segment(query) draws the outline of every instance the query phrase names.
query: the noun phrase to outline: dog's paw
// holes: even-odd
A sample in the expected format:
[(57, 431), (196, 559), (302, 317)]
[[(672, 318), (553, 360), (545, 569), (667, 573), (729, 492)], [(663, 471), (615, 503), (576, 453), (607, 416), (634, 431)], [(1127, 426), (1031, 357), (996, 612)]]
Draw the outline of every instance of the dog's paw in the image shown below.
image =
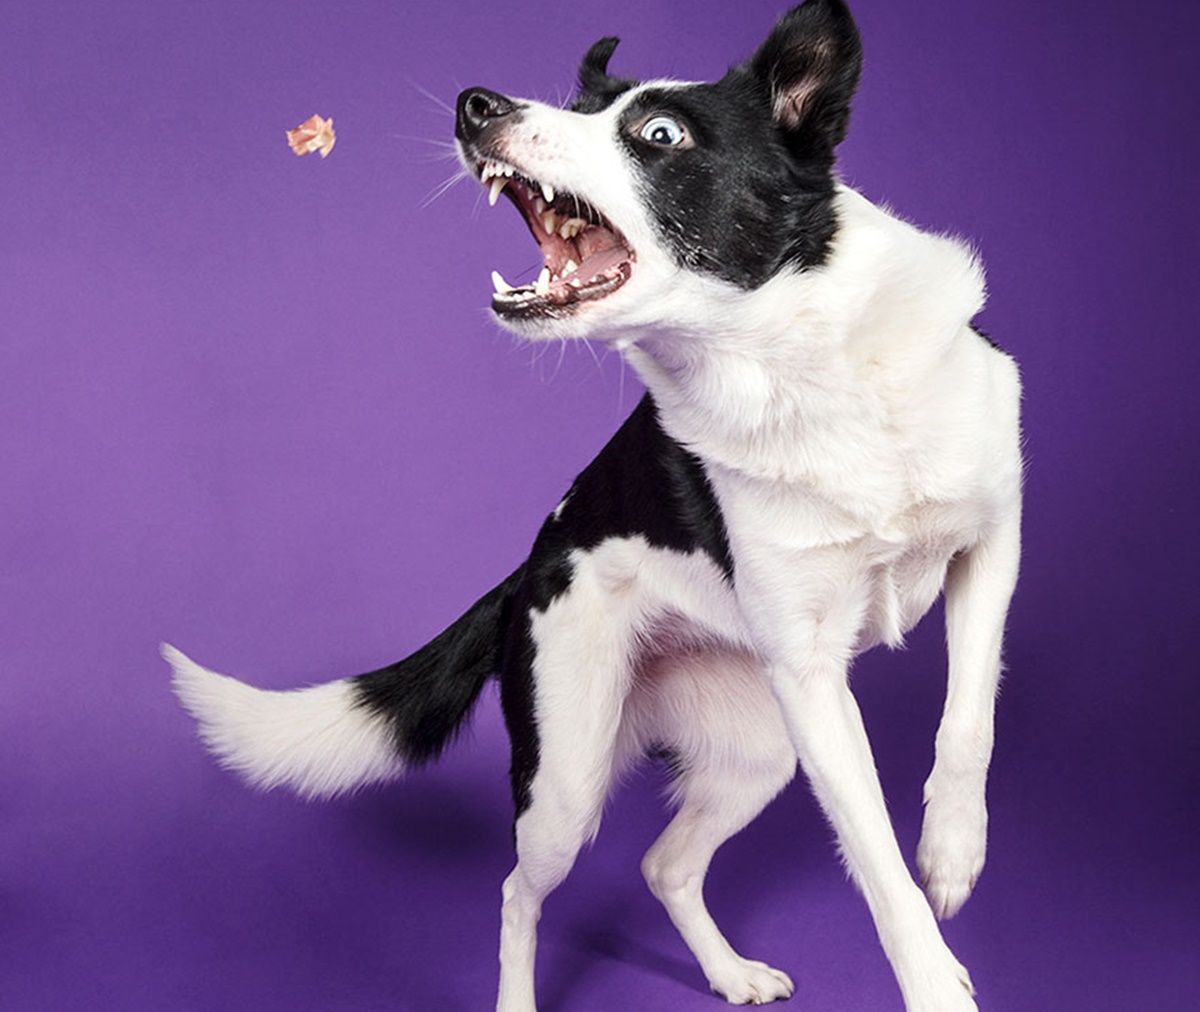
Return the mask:
[(761, 1005), (790, 998), (795, 989), (792, 981), (786, 974), (763, 963), (735, 956), (717, 971), (710, 975), (709, 982), (713, 992), (731, 1004), (738, 1005)]
[(906, 1012), (980, 1012), (970, 990), (959, 983), (949, 983), (939, 988), (931, 988), (928, 992), (917, 999), (906, 1004)]
[(967, 970), (954, 959), (946, 972), (940, 973), (926, 982), (917, 994), (906, 995), (906, 1012), (978, 1012), (978, 1007), (974, 999), (975, 992)]
[(987, 815), (985, 805), (946, 804), (934, 796), (926, 806), (923, 829), (917, 852), (917, 861), (923, 887), (937, 919), (947, 919), (957, 913), (970, 895), (984, 867), (986, 851)]

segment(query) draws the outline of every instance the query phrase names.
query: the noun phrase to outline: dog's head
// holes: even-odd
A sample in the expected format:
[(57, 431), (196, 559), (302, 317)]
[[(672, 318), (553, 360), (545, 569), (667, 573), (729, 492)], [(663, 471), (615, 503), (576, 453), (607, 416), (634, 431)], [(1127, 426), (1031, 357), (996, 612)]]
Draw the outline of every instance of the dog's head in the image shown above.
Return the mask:
[(591, 47), (580, 68), (580, 95), (569, 111), (472, 87), (458, 97), (456, 134), (463, 162), (487, 188), (493, 205), (504, 194), (518, 207), (540, 247), (545, 265), (537, 282), (513, 288), (496, 273), (492, 309), (503, 324), (528, 337), (574, 337), (634, 330), (672, 310), (664, 302), (679, 302), (693, 281), (753, 291), (780, 273), (821, 264), (835, 230), (833, 151), (844, 135), (861, 64), (861, 49), (854, 22), (841, 0), (808, 0), (782, 18), (758, 52), (714, 83), (642, 82), (610, 75), (607, 66), (618, 40), (607, 38)]

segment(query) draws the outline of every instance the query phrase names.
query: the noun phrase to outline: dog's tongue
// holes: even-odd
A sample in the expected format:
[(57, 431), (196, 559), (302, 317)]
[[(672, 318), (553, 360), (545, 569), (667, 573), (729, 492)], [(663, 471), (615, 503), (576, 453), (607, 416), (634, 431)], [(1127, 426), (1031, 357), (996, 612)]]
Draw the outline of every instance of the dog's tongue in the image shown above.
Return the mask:
[(616, 245), (587, 256), (574, 273), (575, 276), (586, 281), (598, 276), (628, 260), (629, 254), (622, 246)]

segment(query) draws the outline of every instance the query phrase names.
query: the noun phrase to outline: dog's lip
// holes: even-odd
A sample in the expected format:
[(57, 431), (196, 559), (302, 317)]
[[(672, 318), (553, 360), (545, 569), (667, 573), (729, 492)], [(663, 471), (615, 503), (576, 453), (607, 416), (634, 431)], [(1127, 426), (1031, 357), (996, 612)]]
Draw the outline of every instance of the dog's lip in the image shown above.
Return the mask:
[(588, 200), (533, 178), (511, 163), (484, 157), (475, 162), (476, 177), (489, 189), (489, 203), (494, 205), (502, 193), (510, 199), (522, 214), (543, 255), (544, 267), (535, 283), (511, 287), (498, 272), (493, 272), (493, 311), (504, 316), (562, 315), (585, 303), (604, 298), (623, 286), (631, 278), (636, 255), (620, 231)]

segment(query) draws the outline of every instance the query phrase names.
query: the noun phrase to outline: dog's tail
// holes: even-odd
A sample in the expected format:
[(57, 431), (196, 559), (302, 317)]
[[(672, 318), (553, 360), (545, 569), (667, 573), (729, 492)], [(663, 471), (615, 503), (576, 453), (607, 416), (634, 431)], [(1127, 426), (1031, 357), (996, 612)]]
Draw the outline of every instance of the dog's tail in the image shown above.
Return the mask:
[(508, 625), (512, 598), (524, 570), (519, 570), (474, 604), (458, 621), (403, 661), (364, 675), (293, 691), (264, 691), (199, 666), (175, 648), (165, 644), (161, 651), (174, 670), (173, 687), (184, 707), (199, 721), (201, 738), (223, 764), (260, 788), (288, 786), (304, 797), (326, 797), (395, 778), (409, 768), (437, 758), (468, 717), (486, 681), (496, 672)]

